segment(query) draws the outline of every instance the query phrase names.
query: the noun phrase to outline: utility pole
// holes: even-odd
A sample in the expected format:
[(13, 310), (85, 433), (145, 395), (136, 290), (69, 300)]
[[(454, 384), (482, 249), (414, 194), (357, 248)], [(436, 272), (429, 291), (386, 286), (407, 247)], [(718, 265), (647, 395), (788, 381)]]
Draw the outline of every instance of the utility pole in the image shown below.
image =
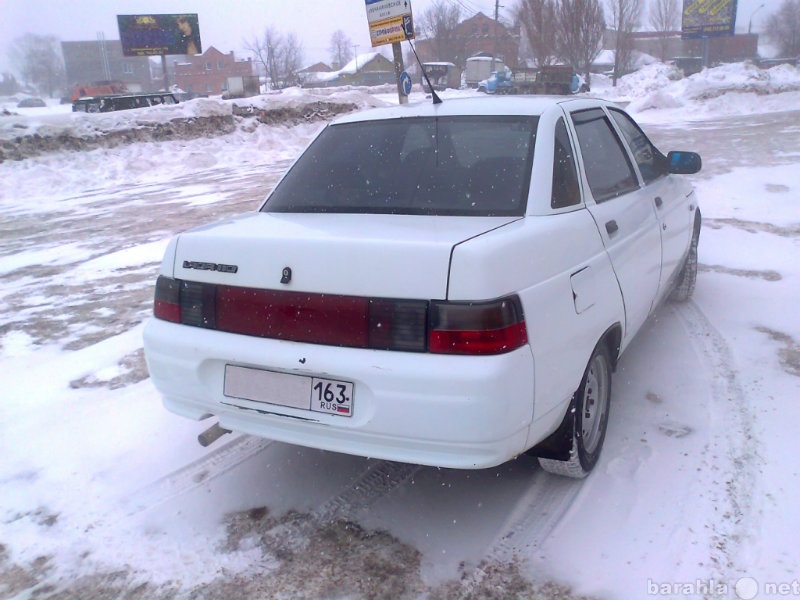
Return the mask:
[(400, 80), (401, 75), (404, 71), (404, 64), (400, 42), (392, 43), (393, 57), (393, 62), (395, 77), (397, 85), (399, 104), (408, 104), (408, 97), (403, 93)]
[(492, 53), (491, 71), (495, 71), (495, 58), (497, 54), (497, 49), (499, 41), (499, 9), (500, 7), (499, 0), (495, 0), (494, 23), (494, 29)]

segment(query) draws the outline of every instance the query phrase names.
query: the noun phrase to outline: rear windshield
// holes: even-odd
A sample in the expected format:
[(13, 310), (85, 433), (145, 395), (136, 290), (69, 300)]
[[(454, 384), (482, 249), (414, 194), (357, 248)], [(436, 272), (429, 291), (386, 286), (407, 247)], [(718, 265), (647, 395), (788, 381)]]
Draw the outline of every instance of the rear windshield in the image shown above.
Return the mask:
[(524, 116), (472, 116), (468, 117), (413, 118), (340, 124), (327, 127), (295, 164), (269, 197), (262, 210), (266, 212), (305, 212), (512, 216), (524, 214), (534, 146), (537, 118)]

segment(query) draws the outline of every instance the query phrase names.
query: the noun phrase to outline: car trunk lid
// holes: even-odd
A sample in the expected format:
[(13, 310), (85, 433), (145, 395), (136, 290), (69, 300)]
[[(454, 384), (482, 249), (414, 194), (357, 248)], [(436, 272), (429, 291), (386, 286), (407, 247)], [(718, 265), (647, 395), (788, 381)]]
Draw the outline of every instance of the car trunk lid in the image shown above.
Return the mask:
[(519, 219), (515, 217), (439, 217), (408, 215), (293, 214), (253, 213), (181, 234), (178, 240), (173, 270), (176, 279), (240, 287), (367, 297), (435, 299), (446, 299), (451, 252), (455, 245)]

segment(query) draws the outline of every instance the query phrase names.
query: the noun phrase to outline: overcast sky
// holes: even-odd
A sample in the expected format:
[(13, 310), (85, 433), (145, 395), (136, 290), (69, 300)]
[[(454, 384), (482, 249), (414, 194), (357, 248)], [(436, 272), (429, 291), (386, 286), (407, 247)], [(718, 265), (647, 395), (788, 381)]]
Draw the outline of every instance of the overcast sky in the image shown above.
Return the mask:
[[(319, 61), (330, 62), (328, 49), (332, 32), (342, 28), (358, 48), (359, 54), (371, 51), (364, 0), (237, 0), (231, 3), (224, 0), (74, 0), (67, 2), (56, 0), (0, 0), (0, 70), (8, 70), (10, 66), (5, 55), (6, 48), (15, 38), (27, 32), (54, 35), (64, 41), (94, 40), (101, 31), (107, 39), (119, 39), (116, 14), (153, 14), (198, 13), (203, 48), (213, 46), (225, 53), (233, 50), (239, 58), (246, 58), (242, 41), (256, 37), (269, 25), (284, 33), (295, 32), (301, 40), (304, 50), (304, 64), (309, 65)], [(766, 15), (779, 7), (781, 0), (738, 0), (737, 31), (745, 32), (752, 14), (762, 4), (767, 5), (756, 13), (752, 26), (755, 32)], [(493, 17), (495, 0), (447, 0), (461, 5), (467, 17), (479, 11)], [(418, 16), (432, 5), (432, 0), (412, 0), (414, 15)], [(501, 16), (510, 18), (509, 9), (517, 4), (517, 0), (502, 0)]]

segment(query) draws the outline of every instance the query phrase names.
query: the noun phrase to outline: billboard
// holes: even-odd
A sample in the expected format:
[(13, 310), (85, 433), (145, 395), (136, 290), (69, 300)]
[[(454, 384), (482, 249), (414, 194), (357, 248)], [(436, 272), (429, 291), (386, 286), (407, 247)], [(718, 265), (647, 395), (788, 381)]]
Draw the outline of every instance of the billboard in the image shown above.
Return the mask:
[(722, 36), (734, 36), (737, 7), (737, 0), (684, 0), (682, 18), (682, 35), (683, 39)]
[(410, 2), (406, 0), (365, 0), (372, 47), (414, 39), (413, 19)]
[(118, 15), (117, 17), (122, 48), (124, 56), (146, 56), (200, 54), (202, 50), (197, 14), (162, 14), (160, 15)]

